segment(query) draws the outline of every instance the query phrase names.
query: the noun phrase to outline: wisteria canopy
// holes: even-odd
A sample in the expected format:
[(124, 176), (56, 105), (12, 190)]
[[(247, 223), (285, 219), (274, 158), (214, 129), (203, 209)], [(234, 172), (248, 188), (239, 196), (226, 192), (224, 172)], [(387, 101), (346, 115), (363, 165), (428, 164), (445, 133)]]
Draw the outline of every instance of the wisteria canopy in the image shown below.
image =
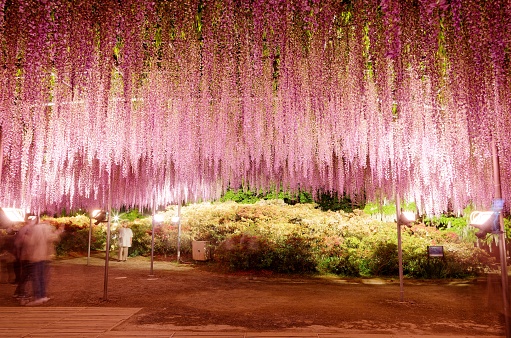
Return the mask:
[(398, 196), (417, 203), (419, 210), (430, 215), (449, 209), (461, 210), (469, 204), (488, 208), (494, 196), (491, 141), (496, 143), (501, 166), (502, 198), (511, 198), (511, 2), (507, 0), (109, 0), (0, 0), (0, 41), (1, 205), (53, 212), (106, 205), (109, 194), (113, 207), (139, 207), (218, 198), (228, 187), (265, 191), (275, 190), (343, 193), (355, 200), (385, 200)]

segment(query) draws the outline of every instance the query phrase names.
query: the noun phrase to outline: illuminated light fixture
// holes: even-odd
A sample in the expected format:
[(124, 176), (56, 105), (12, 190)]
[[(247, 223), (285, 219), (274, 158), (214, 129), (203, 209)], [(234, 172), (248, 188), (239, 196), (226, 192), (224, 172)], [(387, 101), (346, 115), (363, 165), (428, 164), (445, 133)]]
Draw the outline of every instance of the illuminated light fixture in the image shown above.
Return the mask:
[(485, 238), (487, 234), (491, 233), (494, 234), (501, 234), (500, 227), (499, 216), (504, 204), (504, 200), (500, 198), (495, 198), (492, 203), (492, 211), (473, 211), (470, 215), (470, 225), (474, 227), (479, 229), (479, 231), (475, 233), (478, 238)]
[(470, 225), (478, 229), (480, 229), (474, 234), (479, 238), (485, 238), (488, 233), (496, 234), (500, 232), (500, 229), (498, 219), (498, 212), (490, 211), (473, 211), (470, 215)]
[(153, 217), (155, 223), (160, 223), (164, 221), (164, 216), (161, 214), (155, 214)]
[(37, 219), (37, 216), (36, 216), (32, 214), (27, 214), (26, 217), (26, 219), (32, 221)]
[(178, 216), (173, 216), (171, 219), (172, 222), (175, 223), (179, 223), (180, 219), (180, 217)]
[(91, 214), (92, 218), (96, 220), (95, 223), (95, 225), (97, 225), (102, 222), (106, 222), (108, 221), (107, 218), (108, 213), (106, 211), (98, 209), (99, 210), (93, 210)]
[(8, 220), (12, 222), (24, 222), (25, 220), (24, 213), (22, 209), (10, 208), (2, 208), (3, 211)]
[(415, 213), (411, 211), (402, 211), (400, 214), (398, 222), (401, 225), (411, 226), (411, 223), (415, 222), (416, 216), (415, 218)]
[(10, 208), (0, 208), (0, 228), (4, 228), (3, 227), (7, 228), (11, 227), (14, 223), (21, 223), (25, 221), (25, 214), (23, 210), (22, 209)]

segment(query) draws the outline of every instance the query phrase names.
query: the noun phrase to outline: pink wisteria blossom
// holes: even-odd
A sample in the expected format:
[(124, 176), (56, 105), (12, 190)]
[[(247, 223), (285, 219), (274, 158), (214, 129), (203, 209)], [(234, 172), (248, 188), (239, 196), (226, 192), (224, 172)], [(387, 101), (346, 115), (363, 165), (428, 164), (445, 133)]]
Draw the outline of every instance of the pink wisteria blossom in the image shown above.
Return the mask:
[(503, 199), (511, 198), (511, 34), (509, 1), (449, 1), (427, 0), (416, 1), (195, 0), (172, 1), (154, 0), (46, 0), (0, 0), (0, 105), (1, 149), (0, 204), (50, 212), (105, 205), (110, 192), (113, 207), (150, 207), (155, 196), (158, 205), (218, 198), (228, 187), (268, 191), (279, 187), (291, 191), (330, 191), (356, 199), (391, 200), (396, 194), (416, 203), (422, 213), (435, 214), (451, 208), (458, 212), (470, 203), (487, 209), (494, 198), (491, 141), (495, 139), (500, 159)]

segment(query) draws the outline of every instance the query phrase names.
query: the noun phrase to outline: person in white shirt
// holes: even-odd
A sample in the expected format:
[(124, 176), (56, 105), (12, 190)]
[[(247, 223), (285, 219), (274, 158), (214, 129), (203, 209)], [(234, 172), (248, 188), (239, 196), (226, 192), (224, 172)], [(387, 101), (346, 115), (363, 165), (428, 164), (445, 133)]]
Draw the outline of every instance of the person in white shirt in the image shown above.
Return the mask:
[(119, 230), (119, 252), (118, 261), (126, 261), (127, 259), (129, 247), (133, 246), (132, 245), (133, 234), (132, 230), (128, 227), (127, 228), (127, 223), (123, 223), (121, 228)]

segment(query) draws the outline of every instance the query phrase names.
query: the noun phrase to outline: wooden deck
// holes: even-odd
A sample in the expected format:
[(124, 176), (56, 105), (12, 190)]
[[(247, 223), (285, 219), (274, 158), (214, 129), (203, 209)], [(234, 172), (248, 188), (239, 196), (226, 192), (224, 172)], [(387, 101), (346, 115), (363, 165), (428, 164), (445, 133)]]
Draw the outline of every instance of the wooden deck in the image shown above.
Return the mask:
[[(430, 335), (402, 334), (369, 334), (363, 333), (355, 334), (351, 333), (302, 331), (266, 332), (185, 331), (175, 330), (160, 330), (153, 328), (148, 330), (141, 327), (138, 331), (131, 331), (115, 330), (117, 326), (142, 309), (140, 308), (88, 307), (0, 307), (0, 337), (4, 338), (35, 337), (60, 337), (73, 338), (80, 337), (111, 338), (159, 337), (174, 338), (431, 338), (435, 337), (454, 338), (476, 338), (476, 336), (458, 335), (435, 336)], [(484, 336), (488, 338), (501, 338), (501, 336)]]
[(140, 310), (140, 308), (85, 307), (0, 307), (0, 337), (96, 337), (101, 336)]

